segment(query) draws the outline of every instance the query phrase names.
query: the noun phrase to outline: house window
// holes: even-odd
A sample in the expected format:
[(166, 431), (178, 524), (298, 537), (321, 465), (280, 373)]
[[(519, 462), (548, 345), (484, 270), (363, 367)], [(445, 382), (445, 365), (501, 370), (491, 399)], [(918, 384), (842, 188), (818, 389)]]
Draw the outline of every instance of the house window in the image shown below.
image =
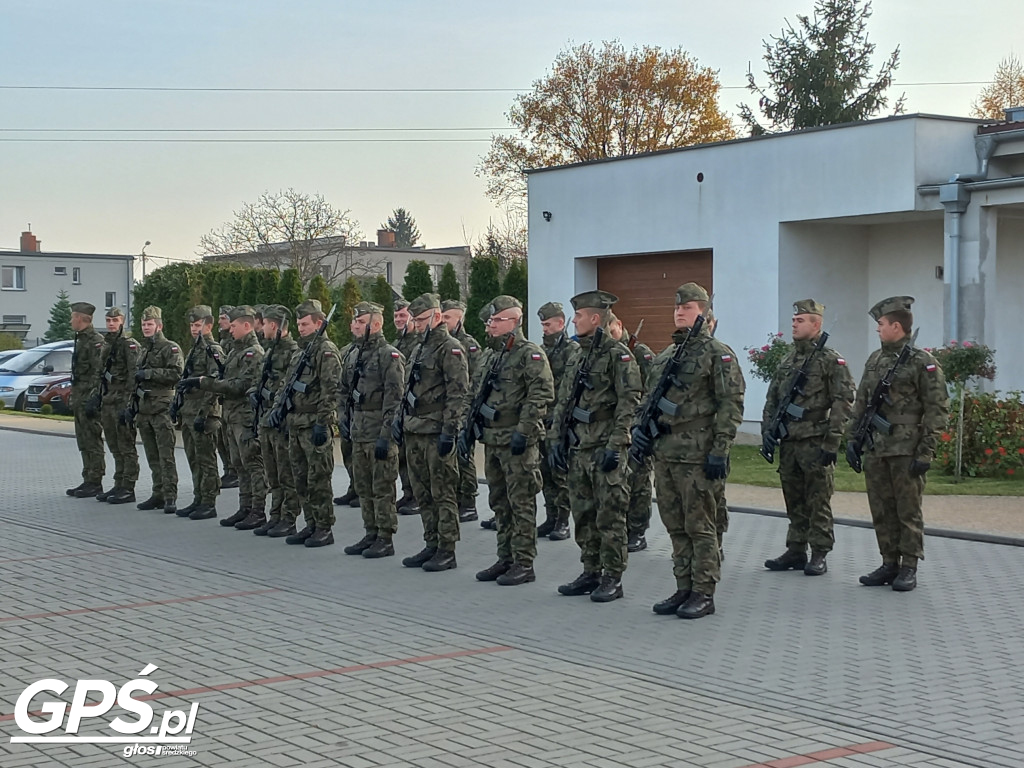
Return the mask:
[(116, 305), (116, 292), (105, 292), (105, 308), (110, 309)]
[(67, 268), (64, 266), (54, 266), (54, 276), (67, 276)]
[(0, 267), (0, 289), (7, 290), (25, 290), (25, 266), (5, 266)]
[(393, 264), (390, 260), (386, 264), (386, 280), (389, 284), (392, 283), (393, 277)]
[(444, 265), (434, 264), (436, 265), (431, 265), (432, 276), (435, 287), (439, 284), (443, 273)]
[(11, 324), (12, 325), (23, 325), (27, 323), (27, 316), (23, 315), (2, 315), (2, 323), (5, 325)]
[(81, 267), (74, 267), (72, 271), (73, 280), (73, 284), (77, 285), (81, 285)]

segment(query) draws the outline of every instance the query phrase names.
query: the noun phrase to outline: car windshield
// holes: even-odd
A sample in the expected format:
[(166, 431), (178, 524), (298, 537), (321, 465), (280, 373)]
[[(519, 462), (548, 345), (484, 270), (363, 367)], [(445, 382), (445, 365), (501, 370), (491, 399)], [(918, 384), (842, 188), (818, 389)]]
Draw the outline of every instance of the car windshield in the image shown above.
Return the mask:
[(2, 366), (4, 371), (15, 373), (25, 373), (42, 372), (43, 365), (53, 365), (56, 372), (62, 370), (62, 366), (57, 363), (65, 363), (65, 356), (68, 369), (70, 364), (70, 351), (48, 349), (42, 350), (37, 349), (26, 351), (4, 362)]

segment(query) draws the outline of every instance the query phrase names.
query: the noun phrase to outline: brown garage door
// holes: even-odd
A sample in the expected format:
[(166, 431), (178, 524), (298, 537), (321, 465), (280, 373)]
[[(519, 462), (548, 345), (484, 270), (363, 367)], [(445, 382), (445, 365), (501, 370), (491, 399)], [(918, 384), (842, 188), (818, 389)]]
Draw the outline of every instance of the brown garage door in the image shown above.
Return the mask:
[(672, 320), (675, 291), (680, 284), (695, 281), (712, 293), (712, 250), (702, 250), (630, 255), (598, 259), (598, 287), (619, 296), (619, 301), (613, 309), (631, 333), (635, 330), (640, 320), (645, 319), (640, 339), (658, 353), (670, 343), (674, 325)]

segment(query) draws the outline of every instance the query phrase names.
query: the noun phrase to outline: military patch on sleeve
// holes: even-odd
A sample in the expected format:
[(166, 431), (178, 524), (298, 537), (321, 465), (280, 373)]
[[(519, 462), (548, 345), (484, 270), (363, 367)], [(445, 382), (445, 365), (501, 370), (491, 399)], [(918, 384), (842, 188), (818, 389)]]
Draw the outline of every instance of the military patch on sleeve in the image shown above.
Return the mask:
[(838, 365), (843, 365), (845, 367), (846, 363), (845, 359), (841, 358), (837, 358), (836, 362), (837, 362)]
[(254, 356), (254, 351), (250, 351), (252, 350), (245, 352), (245, 356), (248, 358), (250, 358)]
[(727, 354), (721, 356), (721, 360), (723, 363), (727, 363), (732, 362), (733, 359), (731, 355)]
[(451, 348), (451, 353), (456, 356), (461, 356), (462, 352), (463, 351), (459, 348)]
[(171, 347), (171, 351), (175, 353), (177, 353), (179, 352), (179, 348), (176, 346), (172, 345)]
[(476, 346), (470, 346), (469, 349), (470, 352), (477, 352), (479, 348)]
[(98, 349), (101, 349), (103, 345), (103, 342), (101, 341), (95, 343), (95, 347)]
[(392, 353), (391, 351), (391, 356), (393, 359), (397, 359), (400, 357), (400, 353), (397, 351), (393, 351)]
[(543, 356), (539, 353), (531, 353), (531, 359), (537, 361), (541, 360)]
[(324, 357), (333, 357), (333, 352), (330, 350), (326, 350), (322, 353)]
[(933, 373), (936, 371), (937, 367), (935, 364), (928, 364), (925, 368), (929, 373)]
[(628, 362), (632, 359), (631, 355), (627, 354), (621, 354), (620, 357), (620, 361), (624, 362)]
[(653, 355), (650, 353), (645, 353), (644, 355), (644, 359), (648, 361), (649, 361), (653, 360)]
[(137, 344), (134, 344), (136, 343), (129, 341), (128, 346), (129, 348), (134, 351), (138, 349)]

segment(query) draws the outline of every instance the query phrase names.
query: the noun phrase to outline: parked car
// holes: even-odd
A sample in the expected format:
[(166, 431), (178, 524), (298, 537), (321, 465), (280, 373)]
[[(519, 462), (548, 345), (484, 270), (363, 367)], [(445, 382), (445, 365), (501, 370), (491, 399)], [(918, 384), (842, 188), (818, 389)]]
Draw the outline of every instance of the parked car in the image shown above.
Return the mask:
[(74, 341), (67, 340), (41, 345), (21, 353), (0, 364), (0, 399), (6, 408), (24, 410), (26, 390), (39, 379), (57, 373), (70, 374)]
[(0, 367), (3, 367), (4, 363), (15, 356), (20, 354), (26, 350), (20, 349), (12, 349), (8, 350), (0, 351)]
[(55, 414), (70, 414), (71, 374), (56, 374), (37, 379), (29, 386), (25, 395), (24, 411), (39, 413), (43, 406), (49, 404)]

